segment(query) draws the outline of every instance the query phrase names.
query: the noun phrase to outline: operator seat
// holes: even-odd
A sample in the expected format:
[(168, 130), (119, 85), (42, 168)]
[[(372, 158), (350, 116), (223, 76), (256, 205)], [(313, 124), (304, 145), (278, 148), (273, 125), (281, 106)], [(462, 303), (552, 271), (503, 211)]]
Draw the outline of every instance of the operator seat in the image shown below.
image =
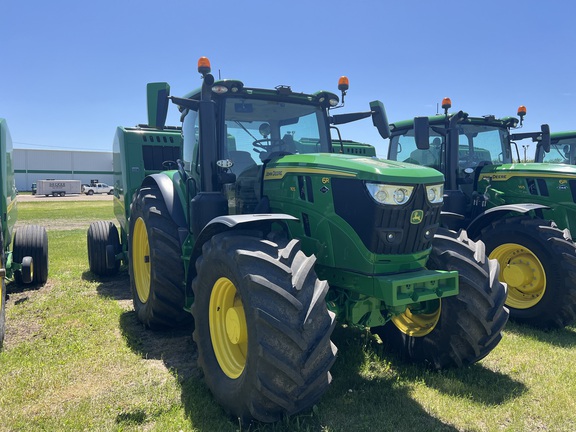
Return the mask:
[(230, 169), (230, 171), (238, 176), (241, 173), (257, 164), (252, 158), (249, 152), (243, 151), (234, 150), (228, 152), (229, 158), (233, 162), (233, 166)]
[(297, 152), (296, 145), (295, 141), (292, 134), (287, 133), (283, 136), (282, 140), (283, 144), (282, 146), (282, 150), (286, 152), (291, 154), (295, 154)]
[(440, 170), (441, 144), (441, 140), (437, 136), (430, 145), (428, 149), (416, 149), (412, 151), (409, 158), (404, 161), (406, 162), (413, 163), (430, 167)]

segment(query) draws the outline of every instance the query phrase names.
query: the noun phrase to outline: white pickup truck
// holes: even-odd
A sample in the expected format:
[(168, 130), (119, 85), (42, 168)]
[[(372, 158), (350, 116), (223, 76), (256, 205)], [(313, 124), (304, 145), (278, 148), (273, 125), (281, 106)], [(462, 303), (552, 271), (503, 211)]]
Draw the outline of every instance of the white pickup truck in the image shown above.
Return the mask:
[(85, 193), (86, 195), (101, 194), (107, 194), (111, 195), (114, 191), (114, 187), (108, 185), (104, 183), (92, 183), (94, 184), (86, 185), (88, 184), (82, 185), (82, 193)]

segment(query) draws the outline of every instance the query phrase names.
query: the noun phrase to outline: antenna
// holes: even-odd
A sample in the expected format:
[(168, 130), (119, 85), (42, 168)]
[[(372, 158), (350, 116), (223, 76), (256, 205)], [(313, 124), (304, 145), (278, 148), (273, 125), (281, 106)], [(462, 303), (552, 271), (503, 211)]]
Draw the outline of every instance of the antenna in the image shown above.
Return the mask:
[(221, 80), (221, 72), (219, 68), (218, 73), (218, 79)]

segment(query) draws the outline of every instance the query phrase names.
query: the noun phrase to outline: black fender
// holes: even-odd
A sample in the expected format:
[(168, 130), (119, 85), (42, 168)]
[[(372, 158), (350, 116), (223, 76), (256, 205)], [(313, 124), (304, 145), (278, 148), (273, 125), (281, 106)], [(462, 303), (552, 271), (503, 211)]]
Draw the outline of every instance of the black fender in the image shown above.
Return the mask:
[[(179, 227), (186, 228), (186, 233), (188, 230), (188, 225), (185, 214), (185, 209), (175, 188), (173, 180), (165, 174), (161, 173), (156, 173), (148, 176), (143, 180), (141, 187), (149, 186), (155, 184), (157, 185), (162, 195), (162, 197), (167, 207), (170, 216)], [(175, 178), (180, 175), (179, 174), (175, 174)]]
[(262, 230), (265, 232), (269, 231), (272, 223), (277, 222), (296, 221), (299, 219), (288, 214), (276, 213), (274, 214), (252, 214), (230, 215), (219, 216), (213, 219), (203, 228), (195, 242), (190, 261), (189, 266), (187, 285), (186, 289), (188, 299), (192, 294), (191, 285), (192, 281), (196, 275), (196, 269), (195, 264), (202, 252), (202, 245), (215, 235), (225, 231), (230, 231), (238, 229), (251, 229)]
[(503, 205), (491, 208), (479, 215), (473, 220), (471, 222), (466, 229), (468, 233), (469, 238), (476, 239), (480, 236), (481, 230), (494, 221), (504, 216), (504, 214), (511, 212), (515, 213), (524, 214), (533, 211), (545, 209), (549, 209), (550, 207), (544, 205), (529, 203), (523, 204), (515, 204)]

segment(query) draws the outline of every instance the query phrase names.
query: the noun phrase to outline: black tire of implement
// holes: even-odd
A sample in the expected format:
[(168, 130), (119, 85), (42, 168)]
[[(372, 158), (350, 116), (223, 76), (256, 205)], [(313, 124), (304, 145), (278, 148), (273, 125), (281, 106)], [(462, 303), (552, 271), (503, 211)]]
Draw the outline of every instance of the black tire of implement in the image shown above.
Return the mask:
[[(186, 321), (191, 315), (184, 310), (185, 302), (185, 276), (177, 225), (171, 217), (158, 187), (154, 186), (145, 187), (138, 190), (131, 204), (129, 234), (129, 268), (131, 288), (134, 307), (139, 321), (149, 328), (154, 329), (162, 329), (174, 327)], [(148, 299), (145, 303), (141, 302), (138, 296), (134, 279), (132, 237), (135, 221), (141, 217), (146, 227), (150, 249), (150, 293)]]
[[(265, 240), (258, 232), (237, 231), (218, 234), (204, 245), (202, 255), (196, 262), (197, 276), (193, 282), (195, 300), (192, 309), (195, 325), (193, 336), (198, 348), (198, 364), (204, 373), (205, 381), (216, 399), (233, 418), (239, 419), (244, 424), (254, 419), (266, 422), (273, 422), (311, 407), (327, 389), (331, 380), (330, 369), (336, 357), (337, 350), (330, 337), (335, 326), (335, 315), (327, 309), (325, 298), (328, 288), (327, 282), (318, 280), (314, 270), (315, 256), (307, 257), (300, 249), (300, 242), (296, 240), (284, 241), (280, 244)], [(221, 277), (227, 277), (235, 286), (244, 306), (248, 336), (248, 344), (245, 367), (238, 379), (231, 379), (222, 370), (214, 354), (209, 325), (209, 306), (213, 285)]]
[(115, 275), (118, 271), (120, 266), (120, 261), (116, 260), (113, 268), (107, 268), (107, 246), (112, 245), (116, 253), (121, 252), (121, 247), (117, 228), (112, 222), (99, 220), (90, 224), (87, 234), (87, 246), (89, 266), (90, 271), (96, 275), (102, 277)]
[(545, 293), (541, 301), (530, 309), (518, 309), (509, 307), (511, 319), (543, 329), (564, 328), (576, 321), (576, 248), (569, 234), (559, 230), (554, 222), (541, 219), (535, 219), (525, 216), (519, 216), (498, 220), (482, 230), (480, 239), (485, 243), (488, 256), (498, 246), (504, 243), (515, 243), (525, 246), (538, 257), (545, 271), (547, 280)]
[[(16, 263), (21, 263), (24, 257), (28, 256), (32, 257), (33, 269), (32, 284), (43, 284), (47, 281), (48, 275), (48, 240), (45, 228), (37, 225), (23, 225), (17, 229), (14, 236), (13, 251), (13, 261)], [(17, 269), (14, 273), (15, 280), (19, 285), (24, 283), (21, 272)]]
[(465, 230), (458, 233), (441, 228), (435, 236), (427, 267), (436, 270), (457, 270), (459, 274), (459, 295), (441, 299), (441, 312), (439, 320), (434, 329), (428, 334), (422, 337), (409, 336), (400, 331), (391, 320), (384, 326), (371, 329), (382, 337), (383, 341), (405, 360), (424, 364), (434, 369), (443, 369), (451, 367), (461, 367), (475, 363), (490, 353), (499, 343), (509, 314), (504, 305), (507, 291), (505, 286), (498, 281), (499, 268), (497, 260), (487, 260), (482, 242), (474, 242), (468, 239)]

